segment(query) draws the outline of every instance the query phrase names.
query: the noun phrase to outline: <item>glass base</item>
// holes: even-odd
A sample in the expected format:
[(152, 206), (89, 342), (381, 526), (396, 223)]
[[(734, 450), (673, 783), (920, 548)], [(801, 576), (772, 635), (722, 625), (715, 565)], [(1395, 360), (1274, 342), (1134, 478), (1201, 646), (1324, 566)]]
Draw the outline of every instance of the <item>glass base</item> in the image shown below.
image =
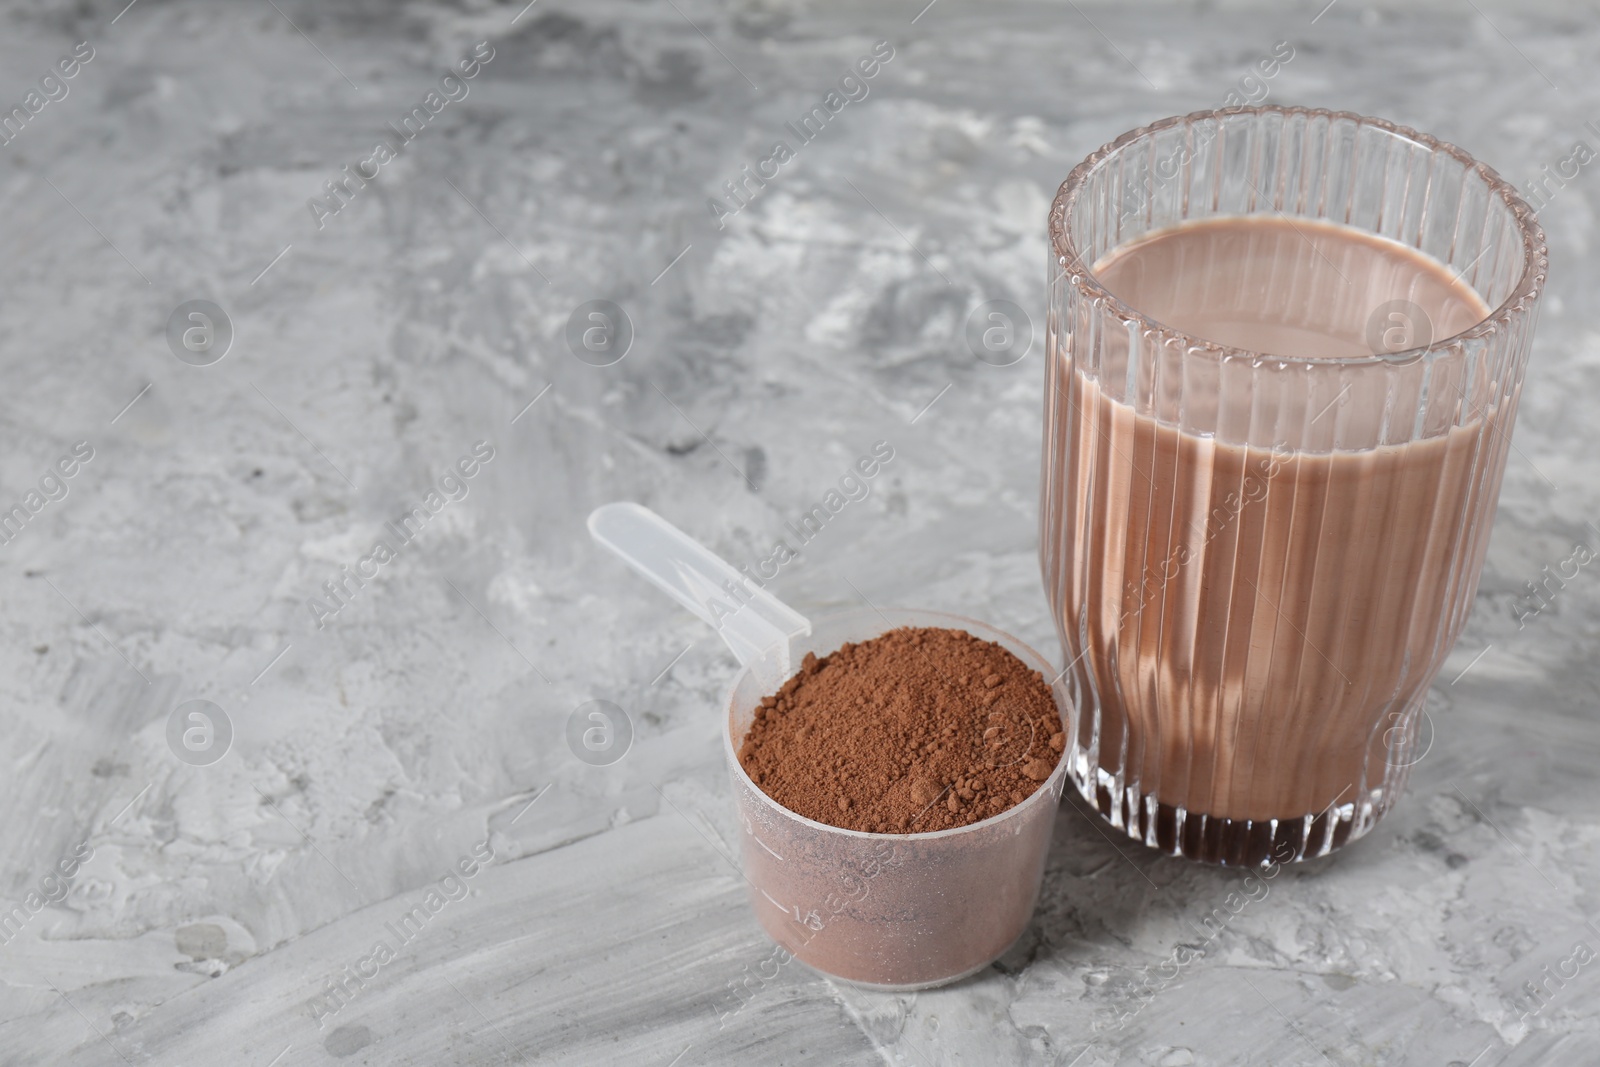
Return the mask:
[(1075, 745), (1069, 759), (1069, 775), (1083, 799), (1111, 825), (1134, 839), (1168, 854), (1224, 866), (1262, 868), (1326, 855), (1369, 832), (1391, 804), (1402, 781), (1395, 781), (1396, 790), (1373, 789), (1357, 802), (1350, 802), (1296, 817), (1256, 821), (1219, 818), (1171, 805), (1097, 766), (1090, 754)]

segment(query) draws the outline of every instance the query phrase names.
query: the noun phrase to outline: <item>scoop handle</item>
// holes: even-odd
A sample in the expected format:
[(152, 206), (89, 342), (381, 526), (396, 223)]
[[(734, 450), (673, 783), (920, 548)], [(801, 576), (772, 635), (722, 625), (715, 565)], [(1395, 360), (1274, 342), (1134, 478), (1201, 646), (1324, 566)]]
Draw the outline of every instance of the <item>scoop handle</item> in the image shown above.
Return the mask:
[(741, 663), (752, 670), (771, 692), (791, 674), (789, 639), (811, 633), (810, 622), (697, 541), (648, 508), (633, 502), (615, 502), (598, 507), (586, 521), (592, 537), (685, 607), (714, 628)]

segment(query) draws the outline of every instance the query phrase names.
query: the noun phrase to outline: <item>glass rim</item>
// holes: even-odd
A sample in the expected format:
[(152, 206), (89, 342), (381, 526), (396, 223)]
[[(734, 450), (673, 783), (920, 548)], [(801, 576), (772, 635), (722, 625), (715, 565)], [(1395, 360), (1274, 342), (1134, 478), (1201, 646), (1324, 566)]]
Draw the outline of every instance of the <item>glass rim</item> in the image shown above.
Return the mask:
[[(818, 832), (887, 842), (944, 840), (988, 829), (1012, 821), (1046, 801), (1039, 799), (1049, 793), (1058, 804), (1063, 793), (1069, 759), (1065, 746), (1050, 776), (1022, 801), (977, 822), (941, 830), (905, 833), (852, 830), (817, 821), (787, 808), (765, 792), (746, 772), (739, 760), (732, 733), (732, 715), (735, 696), (741, 683), (751, 674), (750, 667), (741, 667), (727, 686), (722, 702), (724, 755), (736, 783), (744, 785), (767, 807), (786, 819)], [(890, 622), (887, 616), (908, 615), (939, 619), (990, 641), (997, 635), (1013, 644), (999, 643), (1031, 669), (1046, 673), (1055, 670), (1049, 660), (1015, 635), (980, 620), (948, 612), (911, 608), (887, 607), (840, 610), (812, 618), (813, 633), (818, 626), (859, 618), (889, 621), (882, 633), (906, 623)], [(1055, 682), (1045, 681), (1061, 721), (1063, 734), (1069, 745), (1071, 723)], [(1027, 655), (1017, 653), (1020, 647)]]
[[(1153, 331), (1182, 342), (1187, 356), (1197, 350), (1226, 361), (1241, 358), (1292, 365), (1397, 365), (1438, 357), (1454, 349), (1458, 344), (1498, 333), (1509, 327), (1513, 319), (1528, 313), (1539, 297), (1547, 274), (1548, 254), (1544, 233), (1532, 208), (1514, 187), (1489, 166), (1455, 145), (1403, 125), (1348, 111), (1267, 104), (1263, 106), (1201, 110), (1165, 118), (1127, 132), (1101, 146), (1075, 166), (1060, 186), (1051, 206), (1048, 225), (1051, 246), (1057, 265), (1067, 271), (1086, 294), (1110, 307), (1121, 318), (1137, 322), (1143, 331)], [(1203, 120), (1266, 114), (1347, 120), (1396, 135), (1435, 152), (1451, 156), (1484, 181), (1491, 196), (1498, 196), (1511, 212), (1522, 238), (1523, 270), (1508, 296), (1484, 318), (1466, 329), (1427, 344), (1394, 352), (1352, 357), (1284, 355), (1229, 346), (1176, 329), (1136, 309), (1109, 291), (1079, 253), (1065, 224), (1089, 175), (1109, 156), (1136, 141), (1181, 124), (1191, 125)]]

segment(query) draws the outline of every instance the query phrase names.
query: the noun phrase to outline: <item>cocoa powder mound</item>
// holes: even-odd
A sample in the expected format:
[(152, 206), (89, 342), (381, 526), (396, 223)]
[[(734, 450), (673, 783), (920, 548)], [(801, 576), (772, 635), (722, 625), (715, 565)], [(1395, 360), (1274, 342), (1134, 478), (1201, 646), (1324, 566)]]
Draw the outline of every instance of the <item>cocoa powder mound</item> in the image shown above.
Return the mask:
[(1046, 680), (1003, 647), (956, 629), (903, 627), (862, 643), (848, 643), (822, 659), (808, 653), (799, 672), (759, 705), (739, 753), (740, 764), (764, 792), (787, 809), (819, 822), (851, 830), (885, 833), (919, 833), (963, 826), (997, 815), (1031, 795), (1054, 772), (1064, 746), (1059, 713)]

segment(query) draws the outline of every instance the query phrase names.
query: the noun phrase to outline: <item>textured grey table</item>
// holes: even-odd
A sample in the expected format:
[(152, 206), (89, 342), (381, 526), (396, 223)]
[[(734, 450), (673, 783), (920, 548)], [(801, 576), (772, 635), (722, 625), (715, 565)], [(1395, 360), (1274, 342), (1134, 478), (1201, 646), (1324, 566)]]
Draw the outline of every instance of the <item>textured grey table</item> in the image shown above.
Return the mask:
[[(1035, 922), (1016, 949), (974, 980), (922, 995), (867, 994), (769, 959), (728, 856), (736, 843), (713, 708), (733, 664), (708, 633), (587, 541), (583, 517), (607, 499), (642, 499), (738, 562), (754, 562), (878, 440), (896, 457), (774, 583), (807, 611), (872, 602), (965, 611), (1052, 646), (1035, 556), (1040, 351), (1005, 369), (975, 360), (961, 331), (980, 301), (1009, 298), (1040, 318), (1046, 201), (1073, 163), (1112, 135), (1161, 115), (1219, 105), (1278, 40), (1293, 44), (1268, 98), (1377, 113), (1445, 136), (1525, 182), (1600, 139), (1600, 29), (1591, 16), (1489, 6), (1381, 14), (1350, 0), (1251, 11), (897, 2), (862, 11), (775, 2), (356, 4), (42, 1), (0, 13), (0, 102), (28, 118), (1, 149), (0, 353), (5, 381), (0, 507), (23, 506), (29, 521), (0, 550), (3, 598), (0, 1064), (595, 1063), (1485, 1065), (1600, 1063), (1600, 964), (1571, 962), (1600, 945), (1598, 578), (1586, 568), (1531, 618), (1526, 585), (1600, 537), (1600, 468), (1587, 393), (1600, 387), (1594, 173), (1547, 190), (1553, 276), (1477, 608), (1430, 701), (1431, 742), (1401, 808), (1345, 855), (1286, 871), (1209, 941), (1196, 931), (1243, 878), (1114, 842), (1068, 795)], [(566, 743), (569, 715), (596, 698), (626, 709), (635, 737), (619, 763), (586, 766)], [(635, 336), (620, 363), (576, 359), (566, 339), (574, 309), (602, 298), (625, 308)], [(894, 55), (809, 144), (784, 132), (882, 38)], [(389, 530), (482, 440), (494, 456), (443, 490), (408, 543)], [(181, 317), (195, 351), (166, 338), (173, 309), (199, 298), (217, 303), (234, 329)], [(1144, 979), (1184, 943), (1204, 954), (1146, 999)], [(777, 175), (738, 211), (724, 189), (748, 165)], [(469, 80), (440, 80), (481, 41), (493, 52)], [(94, 56), (26, 96), (82, 40)], [(414, 134), (392, 161), (372, 154), (410, 116)], [(94, 454), (63, 481), (50, 474), (78, 441)], [(376, 176), (327, 199), (346, 164)], [(189, 700), (212, 701), (212, 735), (183, 711)]]

